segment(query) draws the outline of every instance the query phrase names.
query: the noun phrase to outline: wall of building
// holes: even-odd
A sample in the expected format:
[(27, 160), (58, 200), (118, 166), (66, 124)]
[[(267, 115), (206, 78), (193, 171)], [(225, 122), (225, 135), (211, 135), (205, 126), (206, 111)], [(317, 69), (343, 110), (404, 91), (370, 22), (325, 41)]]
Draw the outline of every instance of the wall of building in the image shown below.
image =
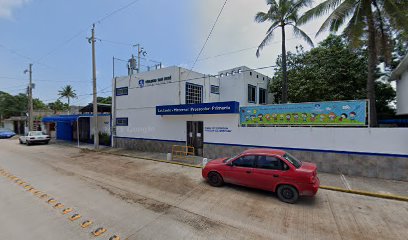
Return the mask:
[(400, 115), (408, 115), (408, 70), (402, 74), (400, 79), (398, 80), (397, 81), (397, 114)]
[[(269, 79), (267, 76), (252, 70), (247, 67), (243, 66), (219, 72), (220, 91), (221, 93), (220, 97), (220, 101), (235, 101), (240, 102), (240, 106), (249, 106), (258, 104), (258, 100), (259, 88), (268, 89), (268, 83)], [(252, 103), (248, 102), (248, 84), (252, 85), (256, 87), (256, 102)]]
[(263, 147), (283, 149), (291, 152), (296, 156), (305, 161), (315, 162), (321, 171), (359, 176), (376, 177), (399, 180), (408, 180), (408, 132), (407, 128), (339, 128), (305, 127), (239, 127), (239, 118), (237, 114), (165, 116), (155, 116), (155, 108), (131, 111), (127, 113), (129, 118), (129, 126), (117, 127), (117, 135), (116, 142), (118, 147), (130, 148), (145, 151), (170, 152), (173, 144), (184, 145), (187, 138), (186, 121), (204, 121), (204, 157), (213, 158), (235, 155), (246, 149), (256, 147)]

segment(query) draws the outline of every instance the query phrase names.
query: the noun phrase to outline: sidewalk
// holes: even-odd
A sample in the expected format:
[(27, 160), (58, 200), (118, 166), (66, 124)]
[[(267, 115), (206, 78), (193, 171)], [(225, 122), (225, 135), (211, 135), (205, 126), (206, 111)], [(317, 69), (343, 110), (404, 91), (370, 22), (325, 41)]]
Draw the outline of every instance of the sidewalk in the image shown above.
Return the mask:
[[(373, 178), (347, 176), (340, 174), (325, 173), (319, 172), (318, 174), (322, 186), (327, 186), (340, 188), (349, 190), (362, 191), (383, 194), (387, 194), (408, 197), (408, 182)], [(161, 153), (143, 152), (125, 149), (113, 148), (104, 148), (99, 151), (105, 153), (130, 157), (137, 158), (150, 159), (162, 161), (167, 161), (167, 153)], [(171, 162), (193, 165), (197, 167), (202, 167), (202, 157), (192, 157), (187, 160), (172, 160)]]

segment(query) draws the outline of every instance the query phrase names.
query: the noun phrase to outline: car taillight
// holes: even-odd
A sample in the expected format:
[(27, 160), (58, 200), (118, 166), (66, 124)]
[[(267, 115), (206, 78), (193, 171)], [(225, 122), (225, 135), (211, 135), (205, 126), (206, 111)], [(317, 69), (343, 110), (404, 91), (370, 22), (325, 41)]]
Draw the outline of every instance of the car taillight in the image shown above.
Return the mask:
[(310, 176), (309, 182), (313, 184), (313, 182), (314, 184), (316, 180), (314, 175)]

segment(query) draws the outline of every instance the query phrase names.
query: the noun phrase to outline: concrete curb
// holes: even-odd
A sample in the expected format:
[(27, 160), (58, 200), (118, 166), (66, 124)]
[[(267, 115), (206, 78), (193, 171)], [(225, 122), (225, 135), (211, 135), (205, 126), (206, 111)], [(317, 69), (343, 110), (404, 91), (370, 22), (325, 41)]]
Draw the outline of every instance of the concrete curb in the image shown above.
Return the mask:
[[(408, 197), (401, 196), (389, 194), (384, 194), (371, 192), (356, 190), (350, 190), (342, 188), (329, 186), (321, 186), (318, 188), (333, 191), (348, 193), (352, 194), (361, 195), (379, 198), (395, 200), (401, 201), (408, 202)], [(172, 164), (195, 168), (203, 168), (200, 166), (176, 162), (173, 162), (169, 161), (150, 158), (142, 157), (138, 157), (130, 155), (115, 153), (106, 152), (91, 150), (92, 149), (87, 149), (87, 150), (95, 152), (113, 155), (120, 156), (135, 158), (147, 160)]]

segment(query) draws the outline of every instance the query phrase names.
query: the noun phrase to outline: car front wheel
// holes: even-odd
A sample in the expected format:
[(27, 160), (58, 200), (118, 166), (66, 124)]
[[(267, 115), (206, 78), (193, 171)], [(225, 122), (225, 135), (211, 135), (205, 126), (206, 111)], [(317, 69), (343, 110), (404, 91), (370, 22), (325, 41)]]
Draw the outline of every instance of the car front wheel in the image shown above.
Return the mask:
[(208, 175), (208, 181), (211, 186), (215, 187), (219, 187), (223, 185), (224, 183), (222, 176), (219, 173), (215, 172), (210, 172)]
[(298, 191), (293, 186), (287, 185), (282, 185), (278, 187), (277, 191), (277, 195), (280, 200), (284, 202), (293, 204), (294, 203), (298, 200), (299, 196)]

